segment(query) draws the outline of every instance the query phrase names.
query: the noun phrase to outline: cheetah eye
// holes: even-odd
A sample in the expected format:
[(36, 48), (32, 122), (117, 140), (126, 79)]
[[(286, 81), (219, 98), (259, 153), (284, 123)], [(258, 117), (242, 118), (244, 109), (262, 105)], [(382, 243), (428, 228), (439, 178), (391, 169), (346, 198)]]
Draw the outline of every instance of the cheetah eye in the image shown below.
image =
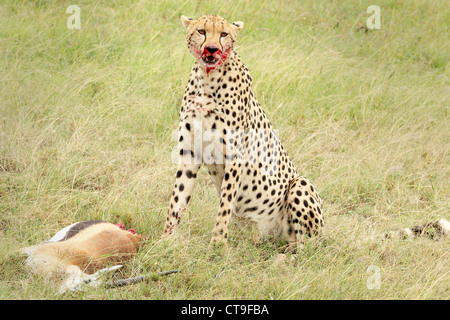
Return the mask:
[(223, 32), (219, 35), (221, 35), (221, 37), (225, 37), (229, 35), (227, 34), (229, 33)]
[(206, 31), (202, 29), (198, 29), (200, 30), (197, 30), (199, 34), (203, 35), (207, 32)]

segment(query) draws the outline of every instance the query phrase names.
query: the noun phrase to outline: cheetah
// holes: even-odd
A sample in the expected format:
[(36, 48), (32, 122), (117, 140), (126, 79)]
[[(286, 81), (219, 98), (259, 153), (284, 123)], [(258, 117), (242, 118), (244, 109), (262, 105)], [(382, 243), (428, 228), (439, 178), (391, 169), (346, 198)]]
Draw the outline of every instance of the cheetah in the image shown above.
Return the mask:
[(242, 62), (234, 47), (238, 33), (243, 27), (244, 23), (240, 21), (230, 23), (220, 16), (207, 15), (195, 20), (182, 15), (181, 20), (186, 30), (186, 42), (189, 50), (195, 59), (181, 105), (178, 134), (179, 159), (175, 182), (164, 227), (163, 237), (173, 234), (176, 230), (185, 211), (192, 194), (200, 166), (205, 165), (220, 198), (220, 202), (212, 235), (211, 243), (225, 243), (229, 237), (228, 228), (231, 217), (239, 222), (255, 222), (262, 237), (280, 237), (288, 242), (290, 250), (294, 250), (305, 238), (320, 234), (324, 224), (323, 220), (322, 201), (315, 188), (307, 178), (299, 175), (252, 90), (252, 78), (248, 69)]
[[(262, 239), (275, 236), (288, 242), (286, 252), (293, 252), (308, 238), (319, 235), (323, 232), (324, 222), (322, 201), (316, 189), (308, 179), (298, 173), (252, 90), (252, 78), (248, 69), (242, 62), (234, 47), (238, 33), (245, 24), (240, 21), (230, 23), (220, 16), (206, 15), (195, 20), (182, 15), (181, 20), (186, 30), (186, 41), (188, 49), (195, 59), (181, 105), (178, 134), (179, 161), (173, 190), (162, 236), (167, 237), (175, 232), (190, 200), (200, 166), (205, 165), (220, 198), (211, 243), (226, 243), (228, 238), (228, 228), (231, 217), (239, 224), (249, 222), (257, 224)], [(383, 234), (384, 238), (412, 238), (424, 236), (437, 239), (450, 236), (450, 222), (442, 218), (435, 222)]]

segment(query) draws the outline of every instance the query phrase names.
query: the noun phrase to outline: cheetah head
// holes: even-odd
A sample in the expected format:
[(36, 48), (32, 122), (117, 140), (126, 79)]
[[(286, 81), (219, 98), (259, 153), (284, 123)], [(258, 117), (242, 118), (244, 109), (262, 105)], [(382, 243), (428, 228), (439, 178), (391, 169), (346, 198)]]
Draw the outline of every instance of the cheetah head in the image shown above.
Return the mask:
[(186, 29), (186, 40), (189, 50), (203, 68), (204, 67), (207, 73), (221, 65), (227, 58), (229, 54), (233, 49), (236, 40), (237, 34), (243, 27), (244, 23), (240, 21), (229, 23), (222, 17), (209, 15), (203, 16), (196, 20), (194, 20), (183, 15), (181, 20)]

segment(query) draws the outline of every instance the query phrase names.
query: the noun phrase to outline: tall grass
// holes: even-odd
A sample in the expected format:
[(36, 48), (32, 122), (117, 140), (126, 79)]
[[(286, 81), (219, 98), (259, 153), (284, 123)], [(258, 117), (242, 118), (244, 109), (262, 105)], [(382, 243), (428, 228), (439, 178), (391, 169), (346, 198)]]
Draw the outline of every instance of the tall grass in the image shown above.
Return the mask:
[[(16, 249), (48, 239), (62, 227), (76, 221), (99, 219), (124, 223), (151, 238), (120, 276), (131, 276), (169, 269), (179, 269), (183, 272), (155, 282), (111, 290), (95, 290), (59, 297), (76, 299), (450, 299), (449, 241), (380, 242), (371, 237), (385, 231), (443, 217), (449, 218), (449, 96), (449, 9), (447, 1), (377, 1), (382, 21), (380, 30), (365, 29), (369, 1), (209, 1), (76, 1), (81, 10), (81, 30), (71, 30), (66, 27), (68, 1), (5, 1), (0, 2), (0, 299), (54, 298), (55, 289), (38, 277), (29, 276)], [(228, 19), (245, 21), (236, 49), (253, 74), (254, 90), (300, 173), (311, 178), (324, 200), (326, 230), (322, 238), (309, 242), (300, 254), (283, 262), (277, 262), (277, 249), (271, 242), (255, 247), (252, 232), (232, 228), (228, 247), (212, 250), (208, 246), (218, 199), (205, 171), (200, 173), (189, 211), (176, 238), (163, 242), (158, 239), (162, 230), (176, 166), (169, 158), (177, 143), (172, 134), (177, 127), (179, 106), (193, 60), (185, 46), (183, 28), (178, 20), (181, 13), (195, 18), (203, 14), (218, 14)], [(367, 268), (372, 265), (380, 267), (381, 288), (369, 289)]]

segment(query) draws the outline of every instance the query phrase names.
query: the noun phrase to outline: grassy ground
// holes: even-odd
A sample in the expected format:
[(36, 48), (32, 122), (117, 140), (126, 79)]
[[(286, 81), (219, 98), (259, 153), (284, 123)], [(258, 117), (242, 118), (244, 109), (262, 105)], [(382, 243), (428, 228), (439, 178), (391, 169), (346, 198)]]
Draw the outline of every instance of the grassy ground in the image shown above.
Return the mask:
[[(41, 279), (28, 274), (16, 249), (48, 239), (60, 228), (79, 220), (100, 219), (121, 223), (151, 237), (136, 259), (121, 272), (123, 277), (177, 268), (183, 272), (151, 283), (110, 290), (95, 290), (59, 297), (73, 299), (450, 299), (449, 241), (381, 241), (370, 239), (381, 232), (449, 216), (449, 145), (449, 109), (450, 11), (447, 1), (408, 0), (348, 1), (241, 1), (76, 1), (81, 10), (81, 30), (71, 30), (66, 27), (68, 1), (30, 1), (4, 0), (0, 6), (0, 299), (54, 299), (55, 290)], [(205, 172), (201, 171), (191, 205), (176, 239), (159, 242), (176, 168), (170, 157), (173, 150), (180, 102), (193, 60), (184, 44), (184, 30), (178, 18), (182, 14), (195, 17), (205, 14), (218, 14), (230, 20), (242, 20), (246, 24), (238, 39), (237, 50), (253, 74), (254, 90), (300, 173), (312, 180), (324, 200), (326, 230), (324, 236), (307, 244), (301, 254), (286, 262), (276, 263), (277, 251), (270, 243), (255, 247), (250, 233), (232, 227), (228, 247), (208, 250), (218, 198)], [(374, 3), (381, 8), (381, 30), (366, 30), (367, 7)], [(370, 265), (380, 269), (380, 288), (370, 289)]]

